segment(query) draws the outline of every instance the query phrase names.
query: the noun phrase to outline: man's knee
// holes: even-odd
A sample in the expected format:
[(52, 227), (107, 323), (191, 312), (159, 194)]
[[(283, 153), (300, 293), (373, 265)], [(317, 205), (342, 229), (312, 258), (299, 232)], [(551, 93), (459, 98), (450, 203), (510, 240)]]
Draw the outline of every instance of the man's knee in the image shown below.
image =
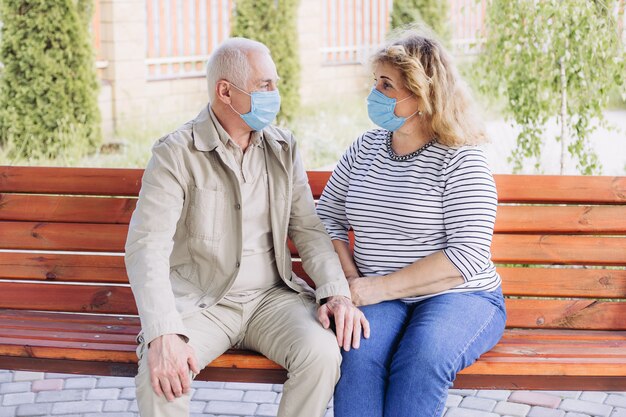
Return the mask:
[(292, 345), (287, 367), (289, 372), (297, 372), (301, 370), (308, 372), (320, 372), (329, 371), (334, 374), (339, 372), (342, 359), (340, 349), (333, 334), (329, 332), (324, 332), (323, 337), (318, 334), (305, 337)]

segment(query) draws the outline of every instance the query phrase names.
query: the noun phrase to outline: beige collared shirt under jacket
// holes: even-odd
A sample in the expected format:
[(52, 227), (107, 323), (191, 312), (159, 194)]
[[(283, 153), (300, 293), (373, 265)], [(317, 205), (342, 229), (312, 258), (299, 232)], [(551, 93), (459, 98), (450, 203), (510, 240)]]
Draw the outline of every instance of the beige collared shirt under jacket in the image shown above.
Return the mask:
[(222, 127), (210, 108), (210, 115), (219, 137), (226, 150), (225, 161), (231, 168), (238, 178), (242, 197), (241, 207), (243, 224), (243, 246), (241, 263), (237, 277), (226, 297), (232, 300), (244, 302), (252, 298), (256, 295), (280, 282), (280, 276), (277, 269), (272, 239), (270, 216), (268, 180), (265, 158), (266, 147), (263, 142), (263, 135), (259, 132), (252, 132), (249, 145), (244, 151), (232, 139)]

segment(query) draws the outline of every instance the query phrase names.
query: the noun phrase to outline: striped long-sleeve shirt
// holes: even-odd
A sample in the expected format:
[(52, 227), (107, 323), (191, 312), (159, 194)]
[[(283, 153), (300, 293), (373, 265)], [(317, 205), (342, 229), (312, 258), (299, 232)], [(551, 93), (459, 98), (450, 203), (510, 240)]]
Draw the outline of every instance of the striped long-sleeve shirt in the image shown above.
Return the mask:
[[(482, 151), (474, 147), (451, 148), (436, 142), (418, 155), (405, 161), (396, 161), (390, 158), (385, 145), (388, 134), (386, 130), (376, 129), (367, 132), (356, 140), (339, 161), (319, 201), (318, 213), (332, 239), (348, 240), (348, 229), (353, 229), (355, 238), (354, 257), (356, 265), (363, 276), (387, 275), (437, 251), (442, 251), (463, 276), (463, 283), (445, 292), (491, 291), (498, 288), (502, 282), (491, 259), (490, 249), (497, 206), (497, 195), (494, 181)], [(411, 297), (403, 300), (415, 301), (437, 294), (425, 296)]]

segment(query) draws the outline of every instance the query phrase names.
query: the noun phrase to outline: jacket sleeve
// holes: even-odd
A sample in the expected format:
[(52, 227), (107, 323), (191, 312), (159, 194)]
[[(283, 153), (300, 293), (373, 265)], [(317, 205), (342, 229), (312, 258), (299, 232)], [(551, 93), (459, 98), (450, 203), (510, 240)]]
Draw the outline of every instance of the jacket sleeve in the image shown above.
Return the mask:
[(497, 194), (494, 181), (483, 153), (479, 149), (461, 148), (451, 158), (445, 170), (446, 181), (443, 196), (443, 210), (447, 239), (447, 246), (444, 253), (461, 274), (465, 282), (473, 280), (475, 276), (489, 266), (491, 259), (490, 249), (494, 227), (497, 207)]
[(337, 255), (323, 225), (315, 212), (315, 206), (307, 175), (297, 148), (295, 141), (292, 137), (292, 173), (293, 183), (291, 209), (288, 230), (288, 235), (297, 248), (303, 264), (303, 268), (316, 285), (316, 298), (318, 302), (324, 298), (337, 295), (350, 297), (349, 287)]
[(144, 342), (147, 344), (161, 335), (175, 333), (188, 338), (183, 322), (175, 306), (175, 300), (169, 277), (170, 271), (170, 258), (176, 226), (181, 214), (185, 195), (180, 169), (172, 148), (165, 139), (158, 142), (152, 149), (152, 156), (143, 175), (141, 188), (137, 205), (130, 222), (125, 251), (125, 259), (127, 271), (140, 316)]

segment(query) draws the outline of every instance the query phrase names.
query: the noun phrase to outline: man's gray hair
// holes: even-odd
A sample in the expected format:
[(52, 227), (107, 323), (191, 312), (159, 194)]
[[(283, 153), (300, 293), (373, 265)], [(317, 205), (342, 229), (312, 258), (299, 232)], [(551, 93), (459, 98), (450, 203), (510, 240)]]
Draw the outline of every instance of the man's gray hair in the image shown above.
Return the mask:
[(236, 37), (227, 39), (213, 51), (208, 60), (206, 68), (209, 98), (210, 102), (214, 102), (215, 98), (215, 86), (218, 81), (224, 79), (229, 81), (244, 90), (250, 78), (250, 66), (248, 60), (248, 56), (250, 52), (264, 52), (270, 54), (269, 49), (263, 44), (259, 42), (245, 38)]

